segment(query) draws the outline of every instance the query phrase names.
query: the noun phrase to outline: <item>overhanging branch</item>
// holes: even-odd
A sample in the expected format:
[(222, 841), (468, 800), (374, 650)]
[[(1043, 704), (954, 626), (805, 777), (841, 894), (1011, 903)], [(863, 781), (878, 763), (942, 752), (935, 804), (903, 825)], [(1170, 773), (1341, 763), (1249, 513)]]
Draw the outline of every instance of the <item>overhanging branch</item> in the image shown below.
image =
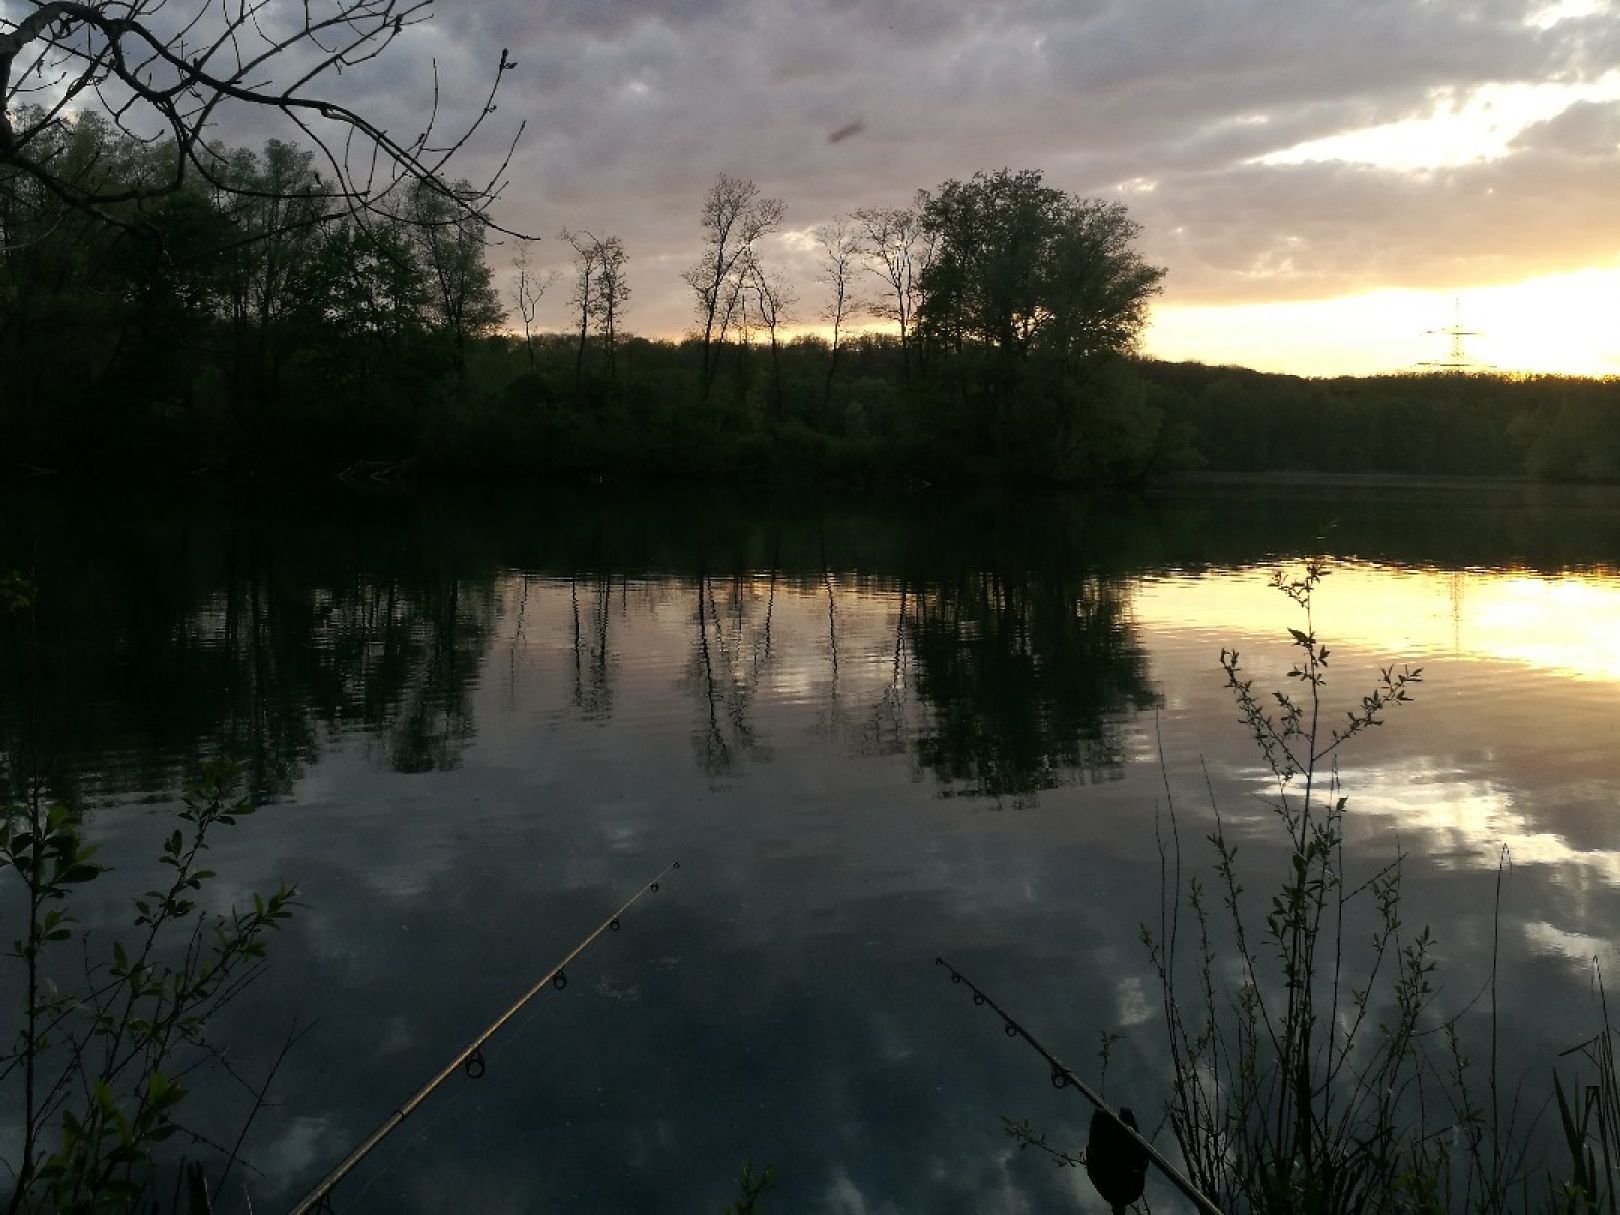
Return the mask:
[[(419, 133), (403, 140), (349, 105), (307, 92), (317, 81), (375, 60), (408, 28), (428, 19), (432, 0), (337, 0), (322, 10), (308, 0), (276, 10), (296, 15), (289, 28), (271, 33), (272, 0), (198, 1), (198, 8), (167, 34), (153, 20), (163, 0), (38, 0), (22, 20), (0, 24), (0, 166), (10, 165), (37, 180), (57, 198), (116, 223), (119, 208), (175, 193), (192, 175), (225, 193), (244, 192), (215, 163), (206, 141), (218, 107), (227, 102), (279, 114), (310, 140), (330, 172), (306, 196), (332, 205), (322, 209), (334, 216), (372, 211), (401, 186), (428, 189), (500, 232), (522, 236), (491, 222), (486, 212), (500, 194), (522, 124), (507, 145), (493, 173), (480, 186), (449, 185), (445, 171), (496, 111), (496, 95), (513, 59), (503, 48), (481, 106), (461, 130), (437, 137), (439, 94), (436, 70), (432, 106)], [(119, 130), (145, 142), (159, 129), (173, 150), (162, 170), (147, 180), (100, 182), (59, 167), (36, 150), (52, 146), (45, 135), (62, 121), (71, 101), (94, 96)], [(51, 104), (24, 109), (24, 97), (47, 96)], [(205, 34), (194, 52), (186, 42), (201, 31)]]

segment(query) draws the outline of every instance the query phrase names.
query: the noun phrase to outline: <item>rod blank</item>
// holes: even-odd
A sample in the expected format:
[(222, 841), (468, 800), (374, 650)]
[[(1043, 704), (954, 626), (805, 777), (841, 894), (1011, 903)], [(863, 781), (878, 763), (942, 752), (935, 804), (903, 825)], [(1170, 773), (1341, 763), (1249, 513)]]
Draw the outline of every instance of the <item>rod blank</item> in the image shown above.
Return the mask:
[(291, 1209), (288, 1215), (305, 1215), (326, 1205), (329, 1192), (458, 1069), (472, 1061), (478, 1065), (478, 1075), (482, 1074), (481, 1046), (551, 982), (560, 988), (566, 982), (565, 969), (604, 932), (618, 930), (621, 918), (645, 893), (658, 891), (661, 880), (671, 871), (681, 866), (675, 860), (642, 887), (589, 934), (580, 940), (565, 957), (543, 975), (465, 1046), (430, 1080), (394, 1112)]
[(1053, 1082), (1060, 1087), (1072, 1086), (1095, 1107), (1113, 1118), (1119, 1129), (1137, 1144), (1166, 1178), (1205, 1215), (1222, 1215), (1219, 1207), (1206, 1196), (1147, 1139), (1129, 1125), (1088, 1085), (1037, 1040), (1015, 1019), (998, 1005), (992, 998), (942, 957), (934, 960), (949, 971), (952, 982), (966, 985), (973, 994), (974, 1003), (987, 1005), (1001, 1017), (1008, 1036), (1021, 1038), (1046, 1060), (1052, 1069)]

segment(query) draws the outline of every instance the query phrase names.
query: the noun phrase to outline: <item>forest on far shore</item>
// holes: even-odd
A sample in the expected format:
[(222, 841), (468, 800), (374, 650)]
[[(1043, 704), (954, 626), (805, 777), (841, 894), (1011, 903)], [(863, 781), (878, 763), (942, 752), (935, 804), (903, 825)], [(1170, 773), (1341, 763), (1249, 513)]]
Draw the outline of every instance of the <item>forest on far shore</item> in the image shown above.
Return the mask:
[(1572, 482), (1620, 482), (1620, 378), (1597, 379), (1554, 375), (1512, 376), (1494, 373), (1410, 373), (1360, 377), (1309, 378), (1226, 367), (1144, 360), (1134, 366), (1149, 386), (1148, 400), (1163, 413), (1174, 467), (1236, 472), (1382, 473), (1421, 476), (1503, 477)]
[[(769, 351), (729, 345), (710, 401), (700, 399), (698, 343), (623, 338), (611, 378), (600, 366), (577, 372), (577, 334), (489, 335), (472, 340), (459, 358), (445, 338), (425, 332), (392, 354), (346, 351), (336, 340), (301, 349), (251, 422), (232, 409), (217, 364), (189, 363), (181, 391), (162, 391), (138, 377), (46, 377), (38, 395), (7, 390), (0, 403), (0, 480), (60, 474), (124, 480), (266, 476), (558, 479), (825, 480), (846, 484), (1097, 483), (1093, 478), (1056, 477), (974, 444), (956, 401), (905, 375), (899, 342), (888, 335), (862, 334), (848, 341), (827, 392), (828, 342), (798, 338), (780, 348), (781, 417), (766, 415)], [(1144, 458), (1106, 483), (1123, 486), (1177, 471), (1354, 473), (1620, 483), (1620, 380), (1483, 374), (1408, 374), (1371, 377), (1306, 378), (1227, 367), (1122, 357), (1099, 386), (1140, 444)], [(244, 453), (241, 428), (251, 425), (256, 442)]]
[[(261, 149), (210, 147), (210, 176), (157, 196), (87, 212), (19, 169), (0, 165), (0, 478), (63, 474), (122, 479), (368, 476), (533, 479), (661, 478), (885, 484), (1134, 485), (1169, 471), (1370, 473), (1620, 482), (1620, 381), (1450, 373), (1316, 379), (1139, 358), (1136, 344), (1164, 270), (1143, 263), (1124, 207), (1046, 187), (1039, 172), (996, 170), (919, 191), (912, 207), (854, 208), (815, 230), (821, 271), (815, 285), (786, 283), (765, 252), (787, 209), (748, 180), (722, 174), (694, 204), (693, 331), (684, 341), (642, 339), (627, 328), (635, 255), (615, 235), (562, 231), (575, 257), (573, 282), (539, 281), (523, 242), (498, 243), (483, 217), (447, 188), (407, 187), (367, 212), (334, 212), (313, 153), (273, 140)], [(142, 182), (170, 155), (88, 112), (40, 126), (62, 181)], [(544, 291), (569, 294), (573, 332), (535, 332), (535, 303)], [(828, 337), (786, 337), (789, 325), (819, 320)]]

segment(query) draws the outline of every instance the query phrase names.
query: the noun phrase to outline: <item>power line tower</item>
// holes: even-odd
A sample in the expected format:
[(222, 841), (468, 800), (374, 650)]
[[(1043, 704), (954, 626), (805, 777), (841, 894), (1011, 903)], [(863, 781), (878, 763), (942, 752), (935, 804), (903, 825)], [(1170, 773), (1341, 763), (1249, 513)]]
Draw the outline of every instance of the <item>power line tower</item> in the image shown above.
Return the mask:
[(1460, 297), (1454, 297), (1454, 310), (1453, 323), (1449, 326), (1425, 331), (1427, 335), (1442, 335), (1450, 338), (1448, 358), (1422, 361), (1416, 365), (1438, 373), (1488, 370), (1491, 365), (1469, 357), (1464, 351), (1463, 338), (1471, 336), (1482, 336), (1482, 331), (1468, 330), (1462, 326)]

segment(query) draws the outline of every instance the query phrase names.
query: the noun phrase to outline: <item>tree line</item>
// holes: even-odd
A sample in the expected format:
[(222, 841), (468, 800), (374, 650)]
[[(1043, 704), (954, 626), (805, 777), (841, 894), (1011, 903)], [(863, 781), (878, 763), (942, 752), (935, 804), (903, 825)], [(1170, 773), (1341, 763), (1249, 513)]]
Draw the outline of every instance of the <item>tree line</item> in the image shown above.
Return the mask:
[(1516, 478), (1563, 482), (1620, 483), (1620, 380), (1551, 375), (1513, 376), (1486, 373), (1396, 374), (1366, 377), (1308, 378), (1229, 367), (1144, 361), (1138, 364), (1150, 407), (1162, 413), (1171, 466), (1239, 473), (1277, 472)]
[[(879, 483), (962, 481), (1130, 484), (1167, 470), (1366, 472), (1620, 480), (1620, 418), (1614, 382), (1489, 376), (1406, 376), (1320, 380), (1140, 359), (1135, 346), (1163, 273), (1136, 252), (1137, 226), (1121, 206), (1049, 188), (1037, 172), (983, 172), (918, 193), (909, 207), (857, 207), (815, 228), (817, 283), (800, 288), (769, 255), (788, 208), (750, 181), (722, 173), (696, 202), (700, 253), (682, 275), (692, 297), (692, 328), (684, 340), (650, 340), (630, 332), (631, 256), (619, 235), (565, 226), (557, 235), (572, 260), (567, 283), (538, 271), (533, 240), (509, 238), (476, 207), (481, 190), (467, 183), (408, 178), (360, 207), (338, 207), (319, 150), (272, 139), (257, 149), (211, 144), (207, 173), (146, 195), (177, 154), (162, 141), (139, 140), (93, 110), (49, 119), (26, 107), (15, 116), (53, 180), (0, 161), (0, 448), (6, 473), (54, 470), (127, 476), (380, 473), (516, 477), (828, 478)], [(560, 332), (536, 327), (541, 298), (567, 288), (571, 326)], [(101, 198), (92, 209), (62, 183)]]
[[(48, 119), (27, 111), (33, 155), (52, 166), (53, 182), (0, 159), (0, 348), (9, 370), (0, 434), (14, 466), (144, 472), (298, 470), (324, 473), (357, 460), (467, 472), (743, 475), (785, 468), (924, 477), (1026, 475), (1045, 480), (1130, 478), (1147, 460), (1150, 443), (1118, 443), (1124, 368), (1161, 275), (1135, 252), (1136, 225), (1119, 205), (1074, 198), (1030, 172), (981, 173), (922, 193), (909, 208), (858, 208), (817, 229), (827, 337), (787, 339), (785, 326), (801, 319), (797, 289), (762, 251), (787, 209), (748, 180), (721, 174), (698, 203), (702, 253), (684, 275), (695, 304), (690, 338), (655, 342), (627, 333), (630, 253), (617, 235), (564, 227), (558, 237), (572, 252), (571, 334), (539, 332), (534, 318), (552, 277), (538, 273), (529, 240), (502, 247), (469, 182), (407, 181), (358, 208), (337, 208), (317, 150), (273, 139), (258, 149), (212, 145), (207, 171), (153, 196), (110, 183), (148, 181), (176, 157), (168, 143), (139, 140), (92, 110)], [(89, 210), (55, 184), (95, 181), (102, 201)], [(891, 337), (862, 331), (870, 313), (894, 322)], [(874, 300), (863, 288), (870, 269), (884, 285)]]

